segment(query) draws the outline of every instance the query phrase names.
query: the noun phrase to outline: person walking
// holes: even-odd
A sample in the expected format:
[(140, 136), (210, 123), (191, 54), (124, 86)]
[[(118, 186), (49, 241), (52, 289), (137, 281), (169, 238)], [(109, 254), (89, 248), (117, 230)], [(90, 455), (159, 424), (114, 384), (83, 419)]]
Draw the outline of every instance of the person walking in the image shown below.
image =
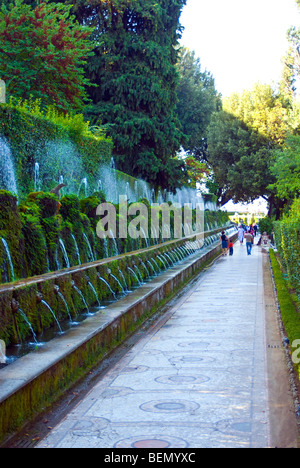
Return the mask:
[(246, 244), (247, 254), (250, 255), (251, 255), (254, 239), (251, 233), (249, 232), (248, 231), (245, 235)]
[(227, 254), (228, 244), (229, 240), (224, 231), (222, 231), (222, 234), (220, 238), (220, 241), (222, 245), (222, 252), (223, 256), (226, 256)]
[(242, 226), (241, 224), (238, 229), (238, 237), (241, 245), (242, 245), (244, 237), (245, 231), (243, 227)]

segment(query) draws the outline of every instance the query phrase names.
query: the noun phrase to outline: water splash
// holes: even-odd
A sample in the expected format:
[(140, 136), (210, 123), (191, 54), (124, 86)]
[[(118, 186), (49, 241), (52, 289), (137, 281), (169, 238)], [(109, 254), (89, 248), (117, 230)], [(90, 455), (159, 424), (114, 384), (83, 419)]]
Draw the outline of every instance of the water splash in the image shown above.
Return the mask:
[(83, 178), (80, 184), (77, 194), (78, 198), (80, 195), (80, 193), (82, 189), (82, 187), (84, 187), (84, 191), (85, 197), (87, 197), (87, 193), (88, 185), (87, 178)]
[(0, 136), (0, 188), (7, 190), (17, 195), (18, 193), (15, 173), (12, 155), (9, 147), (5, 140)]
[(2, 243), (3, 243), (6, 254), (10, 268), (11, 275), (12, 279), (12, 281), (15, 281), (15, 277), (13, 264), (10, 253), (9, 247), (5, 239), (3, 238), (1, 238)]

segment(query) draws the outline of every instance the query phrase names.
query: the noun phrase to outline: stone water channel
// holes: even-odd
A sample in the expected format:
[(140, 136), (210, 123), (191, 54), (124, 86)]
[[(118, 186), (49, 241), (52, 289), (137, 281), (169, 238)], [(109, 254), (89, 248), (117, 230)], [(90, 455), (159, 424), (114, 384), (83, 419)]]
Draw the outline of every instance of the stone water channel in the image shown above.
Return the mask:
[[(129, 253), (116, 257), (74, 267), (22, 281), (7, 284), (0, 286), (0, 296), (2, 300), (10, 301), (13, 313), (23, 314), (27, 326), (32, 333), (32, 338), (25, 346), (24, 355), (8, 351), (6, 365), (0, 369), (0, 441), (15, 431), (23, 424), (52, 402), (71, 385), (84, 375), (115, 347), (143, 323), (150, 314), (195, 275), (200, 271), (204, 263), (215, 257), (220, 250), (218, 230), (205, 233), (202, 240), (194, 236), (154, 246), (140, 251)], [(52, 335), (40, 337), (33, 331), (25, 305), (24, 290), (53, 315), (55, 325), (52, 329)], [(64, 293), (67, 284), (77, 298), (77, 304), (81, 303), (81, 313), (75, 317), (71, 315)], [(61, 323), (56, 316), (57, 312), (49, 305), (55, 296), (67, 313), (68, 319)], [(110, 299), (104, 302), (99, 301), (95, 285), (98, 281), (110, 291)], [(227, 227), (227, 234), (235, 238), (237, 229)]]

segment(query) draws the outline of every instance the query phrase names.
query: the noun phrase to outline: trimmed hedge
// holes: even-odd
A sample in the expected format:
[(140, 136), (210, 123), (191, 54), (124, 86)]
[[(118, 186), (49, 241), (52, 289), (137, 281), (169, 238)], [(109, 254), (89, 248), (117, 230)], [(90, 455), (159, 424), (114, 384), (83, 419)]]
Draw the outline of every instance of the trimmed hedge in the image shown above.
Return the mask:
[[(292, 299), (289, 290), (288, 290), (286, 281), (283, 277), (283, 274), (281, 270), (276, 257), (273, 250), (271, 248), (269, 251), (270, 259), (273, 271), (274, 279), (277, 292), (277, 296), (281, 312), (282, 321), (291, 346), (296, 340), (300, 340), (300, 315), (295, 304)], [(298, 372), (300, 378), (300, 364), (295, 364)]]
[(300, 199), (294, 200), (294, 202), (289, 213), (283, 216), (281, 220), (274, 223), (274, 230), (277, 248), (286, 270), (292, 286), (296, 291), (300, 299)]

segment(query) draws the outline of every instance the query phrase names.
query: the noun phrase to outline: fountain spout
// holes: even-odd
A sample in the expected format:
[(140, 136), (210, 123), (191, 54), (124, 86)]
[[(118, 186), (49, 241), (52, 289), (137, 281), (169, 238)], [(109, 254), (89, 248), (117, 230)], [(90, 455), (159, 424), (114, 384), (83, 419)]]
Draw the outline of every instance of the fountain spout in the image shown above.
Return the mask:
[(43, 298), (43, 296), (39, 291), (36, 295), (36, 299), (38, 304), (42, 302)]
[(11, 307), (12, 311), (14, 314), (18, 312), (19, 308), (19, 304), (16, 299), (12, 298), (11, 303)]

